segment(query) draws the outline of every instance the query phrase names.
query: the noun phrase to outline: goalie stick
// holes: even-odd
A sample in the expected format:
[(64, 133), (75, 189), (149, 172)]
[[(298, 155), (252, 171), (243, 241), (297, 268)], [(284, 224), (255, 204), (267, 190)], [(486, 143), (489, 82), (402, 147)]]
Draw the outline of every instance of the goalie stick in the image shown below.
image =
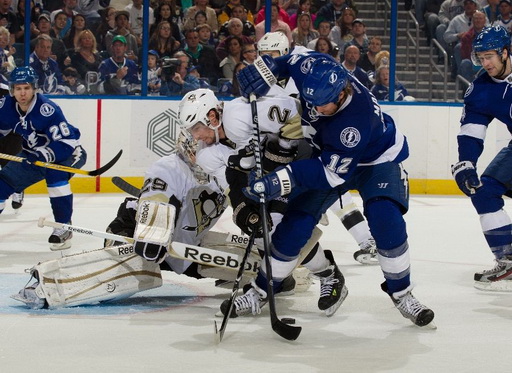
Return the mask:
[(76, 168), (71, 167), (48, 162), (36, 161), (31, 162), (26, 158), (0, 153), (0, 158), (20, 163), (26, 162), (39, 167), (47, 168), (61, 171), (76, 174), (91, 176), (96, 176), (100, 175), (108, 170), (118, 161), (121, 156), (123, 151), (121, 149), (113, 159), (103, 166), (95, 170), (89, 171), (83, 170)]
[(242, 260), (235, 280), (233, 286), (227, 309), (227, 311), (224, 315), (220, 329), (217, 328), (217, 323), (218, 322), (214, 321), (215, 333), (218, 338), (218, 344), (222, 341), (223, 336), (234, 305), (234, 302), (236, 298), (244, 272), (245, 266), (253, 245), (255, 237), (255, 233), (252, 233), (250, 237), (249, 241), (245, 250), (244, 256)]
[[(267, 211), (265, 195), (261, 192), (259, 201), (260, 207), (260, 214), (262, 221), (264, 248), (265, 253), (264, 257), (266, 269), (267, 290), (267, 294), (270, 312), (271, 325), (273, 330), (282, 337), (288, 340), (296, 340), (300, 335), (302, 328), (299, 326), (292, 326), (282, 320), (289, 322), (294, 321), (288, 318), (281, 320), (278, 317), (276, 311), (275, 298), (273, 290), (273, 281), (271, 263), (271, 252), (269, 234)], [(251, 106), (251, 112), (253, 124), (253, 135), (254, 149), (256, 164), (256, 170), (257, 178), (261, 178), (263, 175), (261, 148), (260, 147), (261, 141), (257, 111), (256, 95), (251, 94), (249, 99)]]
[(126, 193), (134, 197), (139, 197), (140, 193), (140, 189), (136, 187), (120, 177), (116, 176), (113, 176), (111, 180), (113, 184)]
[[(221, 268), (233, 271), (237, 270), (243, 260), (241, 255), (238, 254), (236, 249), (225, 247), (223, 251), (216, 249), (173, 241), (167, 249), (169, 256), (179, 259), (195, 262), (204, 266)], [(115, 241), (133, 244), (134, 242), (133, 238), (76, 226), (46, 220), (43, 216), (38, 219), (38, 227), (49, 227), (67, 230), (76, 233), (83, 234)], [(244, 273), (255, 275), (259, 267), (260, 258), (256, 254), (250, 253), (250, 261), (244, 260)]]

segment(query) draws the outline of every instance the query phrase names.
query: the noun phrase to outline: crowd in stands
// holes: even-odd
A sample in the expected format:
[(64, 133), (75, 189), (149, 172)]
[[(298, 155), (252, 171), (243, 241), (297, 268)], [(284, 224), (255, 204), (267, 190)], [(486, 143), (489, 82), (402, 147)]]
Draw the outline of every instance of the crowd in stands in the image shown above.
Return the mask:
[[(429, 43), (434, 38), (447, 53), (449, 59), (448, 63), (451, 68), (451, 81), (460, 75), (471, 82), (479, 72), (478, 68), (471, 62), (471, 46), (475, 37), (484, 27), (500, 25), (505, 27), (512, 36), (511, 0), (414, 0), (414, 12), (420, 26), (425, 32)], [(440, 52), (438, 63), (444, 63), (443, 56)]]
[[(29, 62), (38, 74), (40, 90), (46, 94), (141, 94), (142, 75), (146, 75), (147, 93), (153, 96), (180, 95), (201, 87), (209, 87), (226, 95), (237, 95), (235, 73), (256, 59), (258, 42), (265, 34), (267, 21), (272, 31), (281, 31), (288, 39), (291, 47), (301, 46), (331, 55), (338, 60), (381, 99), (386, 99), (389, 85), (389, 57), (378, 58), (382, 53), (382, 41), (378, 35), (367, 36), (364, 20), (358, 17), (357, 7), (353, 0), (273, 0), (270, 19), (265, 20), (265, 2), (253, 0), (152, 0), (148, 15), (143, 14), (143, 0), (109, 0), (31, 0), (30, 13), (25, 10), (25, 0), (0, 0), (0, 48), (1, 70), (0, 85), (4, 84), (15, 64), (23, 64), (25, 13), (30, 16), (30, 51)], [(440, 1), (414, 0), (416, 13), (429, 38), (436, 38), (453, 56), (453, 69), (468, 76), (475, 73), (470, 60), (468, 45), (483, 25), (498, 22), (512, 29), (510, 0), (489, 0), (489, 4), (470, 0), (450, 0)], [(143, 22), (146, 17), (149, 22), (148, 46), (143, 45)], [(142, 71), (143, 55), (147, 55), (147, 71)], [(406, 89), (397, 82), (397, 86), (406, 93), (399, 97), (408, 97)]]

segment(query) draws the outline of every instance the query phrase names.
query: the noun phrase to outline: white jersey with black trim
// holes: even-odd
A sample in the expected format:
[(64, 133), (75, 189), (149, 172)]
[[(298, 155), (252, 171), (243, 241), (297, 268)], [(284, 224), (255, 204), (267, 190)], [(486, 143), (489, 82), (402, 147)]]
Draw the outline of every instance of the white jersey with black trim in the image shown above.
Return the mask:
[(209, 183), (201, 184), (197, 181), (189, 167), (176, 153), (162, 158), (150, 166), (145, 175), (144, 185), (141, 191), (141, 199), (148, 199), (168, 203), (177, 204), (178, 217), (172, 240), (189, 244), (199, 245), (205, 233), (214, 226), (227, 206), (226, 198), (215, 177), (211, 177)]
[[(288, 140), (297, 140), (302, 138), (302, 131), (300, 121), (301, 113), (300, 102), (296, 99), (286, 95), (281, 96), (277, 96), (261, 98), (257, 100), (257, 110), (260, 131), (263, 140), (266, 134), (278, 134), (280, 138)], [(251, 106), (244, 98), (237, 98), (224, 104), (223, 117), (223, 125), (227, 138), (236, 144), (237, 150), (249, 144), (253, 136), (253, 128)]]
[(228, 185), (225, 174), (225, 170), (228, 163), (228, 158), (232, 155), (236, 154), (235, 150), (225, 145), (218, 143), (220, 144), (214, 144), (203, 148), (198, 151), (196, 155), (196, 164), (206, 173), (211, 177), (215, 177), (222, 190), (227, 190)]

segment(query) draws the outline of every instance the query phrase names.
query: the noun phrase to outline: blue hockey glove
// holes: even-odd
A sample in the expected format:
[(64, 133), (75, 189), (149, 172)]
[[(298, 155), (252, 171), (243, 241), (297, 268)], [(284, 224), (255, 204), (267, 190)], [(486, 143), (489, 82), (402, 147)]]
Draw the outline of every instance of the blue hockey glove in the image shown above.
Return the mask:
[(252, 92), (258, 97), (264, 96), (269, 90), (271, 86), (277, 83), (276, 75), (278, 70), (277, 66), (273, 58), (267, 55), (262, 55), (264, 56), (258, 57), (254, 63), (239, 71), (237, 75), (240, 87), (240, 94), (247, 99)]
[(462, 161), (457, 163), (451, 167), (452, 174), (460, 189), (463, 193), (470, 197), (476, 193), (483, 186), (478, 176), (475, 168), (472, 162), (468, 161)]
[(278, 169), (274, 172), (268, 174), (260, 179), (256, 179), (250, 178), (248, 187), (244, 188), (243, 192), (247, 197), (256, 201), (259, 201), (260, 194), (263, 193), (266, 201), (275, 199), (281, 196), (288, 195), (296, 184), (291, 170), (286, 167)]

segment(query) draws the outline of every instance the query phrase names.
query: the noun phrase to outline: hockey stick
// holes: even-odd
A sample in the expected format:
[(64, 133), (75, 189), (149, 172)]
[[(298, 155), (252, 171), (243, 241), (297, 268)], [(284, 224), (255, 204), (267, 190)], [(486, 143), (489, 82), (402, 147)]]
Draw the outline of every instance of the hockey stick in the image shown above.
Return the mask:
[(255, 237), (255, 233), (252, 233), (250, 237), (249, 241), (245, 250), (244, 256), (240, 264), (236, 278), (233, 285), (231, 296), (230, 295), (227, 311), (224, 315), (220, 329), (217, 328), (217, 323), (218, 322), (214, 321), (215, 331), (216, 336), (218, 336), (218, 343), (221, 343), (229, 319), (233, 308), (234, 304), (244, 272), (245, 266), (253, 245)]
[[(271, 253), (266, 202), (264, 192), (259, 195), (260, 213), (262, 221), (263, 237), (265, 253), (264, 257), (266, 269), (267, 290), (267, 294), (270, 311), (271, 325), (273, 330), (282, 337), (288, 340), (296, 340), (300, 335), (302, 327), (289, 325), (278, 318), (276, 311), (275, 299), (273, 289), (273, 281), (271, 263)], [(257, 111), (256, 95), (251, 94), (249, 99), (251, 106), (251, 110), (253, 125), (253, 135), (254, 149), (256, 164), (256, 170), (257, 178), (263, 177), (262, 158), (260, 145), (261, 141)]]
[(96, 176), (100, 175), (110, 169), (118, 160), (121, 156), (123, 151), (121, 149), (113, 159), (103, 166), (95, 170), (89, 171), (82, 170), (80, 169), (48, 162), (36, 161), (30, 162), (26, 158), (0, 153), (0, 158), (16, 162), (22, 163), (27, 162), (33, 165), (46, 168), (52, 169), (75, 174), (79, 174), (91, 176)]
[(130, 195), (138, 198), (140, 194), (140, 189), (136, 187), (120, 177), (116, 176), (113, 176), (111, 180), (113, 184), (126, 193)]
[[(255, 275), (259, 267), (260, 258), (254, 254), (250, 256), (250, 262), (246, 259), (242, 259), (242, 256), (236, 253), (233, 248), (230, 253), (225, 247), (224, 251), (220, 250), (211, 249), (207, 247), (192, 245), (175, 241), (168, 247), (167, 251), (170, 256), (179, 259), (195, 262), (205, 266), (227, 269), (234, 271), (239, 268), (241, 261), (244, 261), (244, 273)], [(46, 220), (43, 216), (38, 219), (38, 227), (49, 227), (67, 230), (76, 233), (83, 234), (110, 240), (115, 241), (133, 244), (134, 240), (133, 238), (76, 226)]]

